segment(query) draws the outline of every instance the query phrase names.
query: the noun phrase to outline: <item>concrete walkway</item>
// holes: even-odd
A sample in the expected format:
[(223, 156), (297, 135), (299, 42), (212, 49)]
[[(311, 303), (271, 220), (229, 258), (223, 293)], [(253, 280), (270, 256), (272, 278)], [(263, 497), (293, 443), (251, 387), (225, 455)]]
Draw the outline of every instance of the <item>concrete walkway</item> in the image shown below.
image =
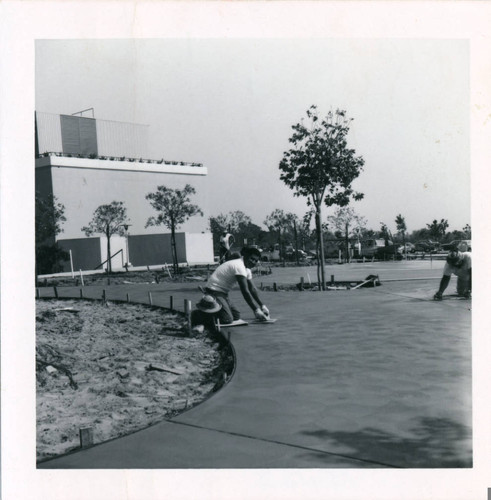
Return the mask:
[[(471, 429), (471, 301), (452, 297), (436, 303), (431, 298), (437, 288), (442, 266), (404, 262), (381, 264), (377, 273), (365, 265), (335, 266), (336, 279), (364, 279), (367, 274), (379, 274), (383, 286), (347, 291), (310, 292), (263, 292), (263, 299), (278, 322), (268, 325), (253, 325), (224, 330), (234, 347), (237, 357), (236, 371), (230, 382), (218, 393), (200, 405), (172, 419), (127, 436), (39, 464), (42, 469), (146, 468), (431, 468), (472, 466)], [(201, 296), (195, 284), (129, 285), (105, 287), (108, 299), (124, 299), (129, 289), (133, 300), (147, 302), (151, 290), (154, 304), (169, 306), (170, 296), (181, 311), (184, 299), (197, 300)], [(273, 275), (257, 277), (256, 282), (294, 283), (306, 269), (274, 269)], [(252, 315), (237, 291), (232, 296), (248, 320)], [(79, 289), (59, 288), (60, 297), (78, 296)], [(102, 287), (85, 287), (85, 294), (101, 297)], [(453, 279), (446, 293), (454, 294), (455, 284)], [(415, 281), (388, 281), (419, 276)]]

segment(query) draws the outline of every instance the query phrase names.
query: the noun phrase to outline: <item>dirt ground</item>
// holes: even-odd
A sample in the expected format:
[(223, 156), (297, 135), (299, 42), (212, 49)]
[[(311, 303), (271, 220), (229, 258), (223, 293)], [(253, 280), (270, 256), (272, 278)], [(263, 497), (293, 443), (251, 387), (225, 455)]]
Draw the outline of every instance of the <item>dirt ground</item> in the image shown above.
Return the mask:
[(224, 384), (233, 371), (233, 354), (227, 345), (205, 332), (191, 338), (186, 333), (183, 317), (179, 314), (135, 304), (102, 303), (80, 300), (38, 300), (36, 313), (37, 461), (65, 453), (80, 446), (79, 429), (92, 428), (94, 443), (98, 443), (136, 431), (175, 415), (203, 401)]

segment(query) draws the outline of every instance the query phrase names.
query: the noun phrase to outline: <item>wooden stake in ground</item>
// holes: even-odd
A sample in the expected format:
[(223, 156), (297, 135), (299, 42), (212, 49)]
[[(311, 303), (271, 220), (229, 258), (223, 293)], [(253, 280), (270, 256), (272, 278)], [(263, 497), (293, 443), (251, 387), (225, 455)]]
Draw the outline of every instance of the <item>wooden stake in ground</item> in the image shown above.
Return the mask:
[(167, 263), (164, 263), (163, 270), (166, 270), (168, 274), (170, 279), (172, 279), (172, 276), (170, 272), (169, 267)]
[(80, 443), (80, 447), (82, 448), (86, 448), (90, 447), (94, 444), (93, 439), (93, 429), (91, 428), (81, 428), (80, 430), (79, 428)]
[(191, 301), (185, 298), (184, 303), (184, 309), (186, 317), (187, 329), (188, 335), (191, 335)]

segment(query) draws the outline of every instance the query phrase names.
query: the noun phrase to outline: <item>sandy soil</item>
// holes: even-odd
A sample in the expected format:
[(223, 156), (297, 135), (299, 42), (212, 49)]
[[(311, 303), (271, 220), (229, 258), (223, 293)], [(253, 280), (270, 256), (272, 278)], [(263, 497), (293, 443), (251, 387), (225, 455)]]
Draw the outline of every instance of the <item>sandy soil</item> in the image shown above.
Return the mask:
[(233, 357), (229, 347), (205, 332), (194, 337), (187, 337), (182, 316), (159, 309), (133, 304), (120, 304), (73, 300), (38, 300), (36, 313), (37, 459), (42, 460), (80, 447), (79, 429), (92, 428), (94, 444), (136, 431), (175, 415), (203, 401), (224, 384), (233, 371)]

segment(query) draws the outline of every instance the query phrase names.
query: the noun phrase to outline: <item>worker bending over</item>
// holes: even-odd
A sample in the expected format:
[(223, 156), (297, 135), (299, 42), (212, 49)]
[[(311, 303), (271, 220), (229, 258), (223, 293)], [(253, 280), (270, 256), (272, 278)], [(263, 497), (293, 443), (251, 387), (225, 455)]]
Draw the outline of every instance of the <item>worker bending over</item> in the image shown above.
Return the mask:
[(230, 290), (238, 283), (241, 292), (244, 299), (254, 313), (255, 317), (259, 320), (265, 321), (269, 319), (269, 310), (263, 303), (260, 298), (257, 289), (253, 283), (251, 270), (259, 261), (261, 256), (260, 251), (256, 248), (252, 248), (244, 247), (241, 252), (241, 257), (227, 261), (217, 267), (207, 282), (205, 288), (205, 293), (214, 297), (222, 307), (217, 314), (221, 324), (228, 324), (240, 319), (240, 312), (231, 302), (229, 296)]
[(447, 260), (443, 271), (443, 275), (441, 279), (439, 288), (434, 297), (435, 300), (441, 300), (444, 292), (448, 285), (452, 274), (457, 275), (457, 295), (470, 298), (472, 290), (472, 283), (471, 279), (472, 269), (472, 260), (470, 252), (461, 252), (456, 246), (451, 248), (447, 256)]

